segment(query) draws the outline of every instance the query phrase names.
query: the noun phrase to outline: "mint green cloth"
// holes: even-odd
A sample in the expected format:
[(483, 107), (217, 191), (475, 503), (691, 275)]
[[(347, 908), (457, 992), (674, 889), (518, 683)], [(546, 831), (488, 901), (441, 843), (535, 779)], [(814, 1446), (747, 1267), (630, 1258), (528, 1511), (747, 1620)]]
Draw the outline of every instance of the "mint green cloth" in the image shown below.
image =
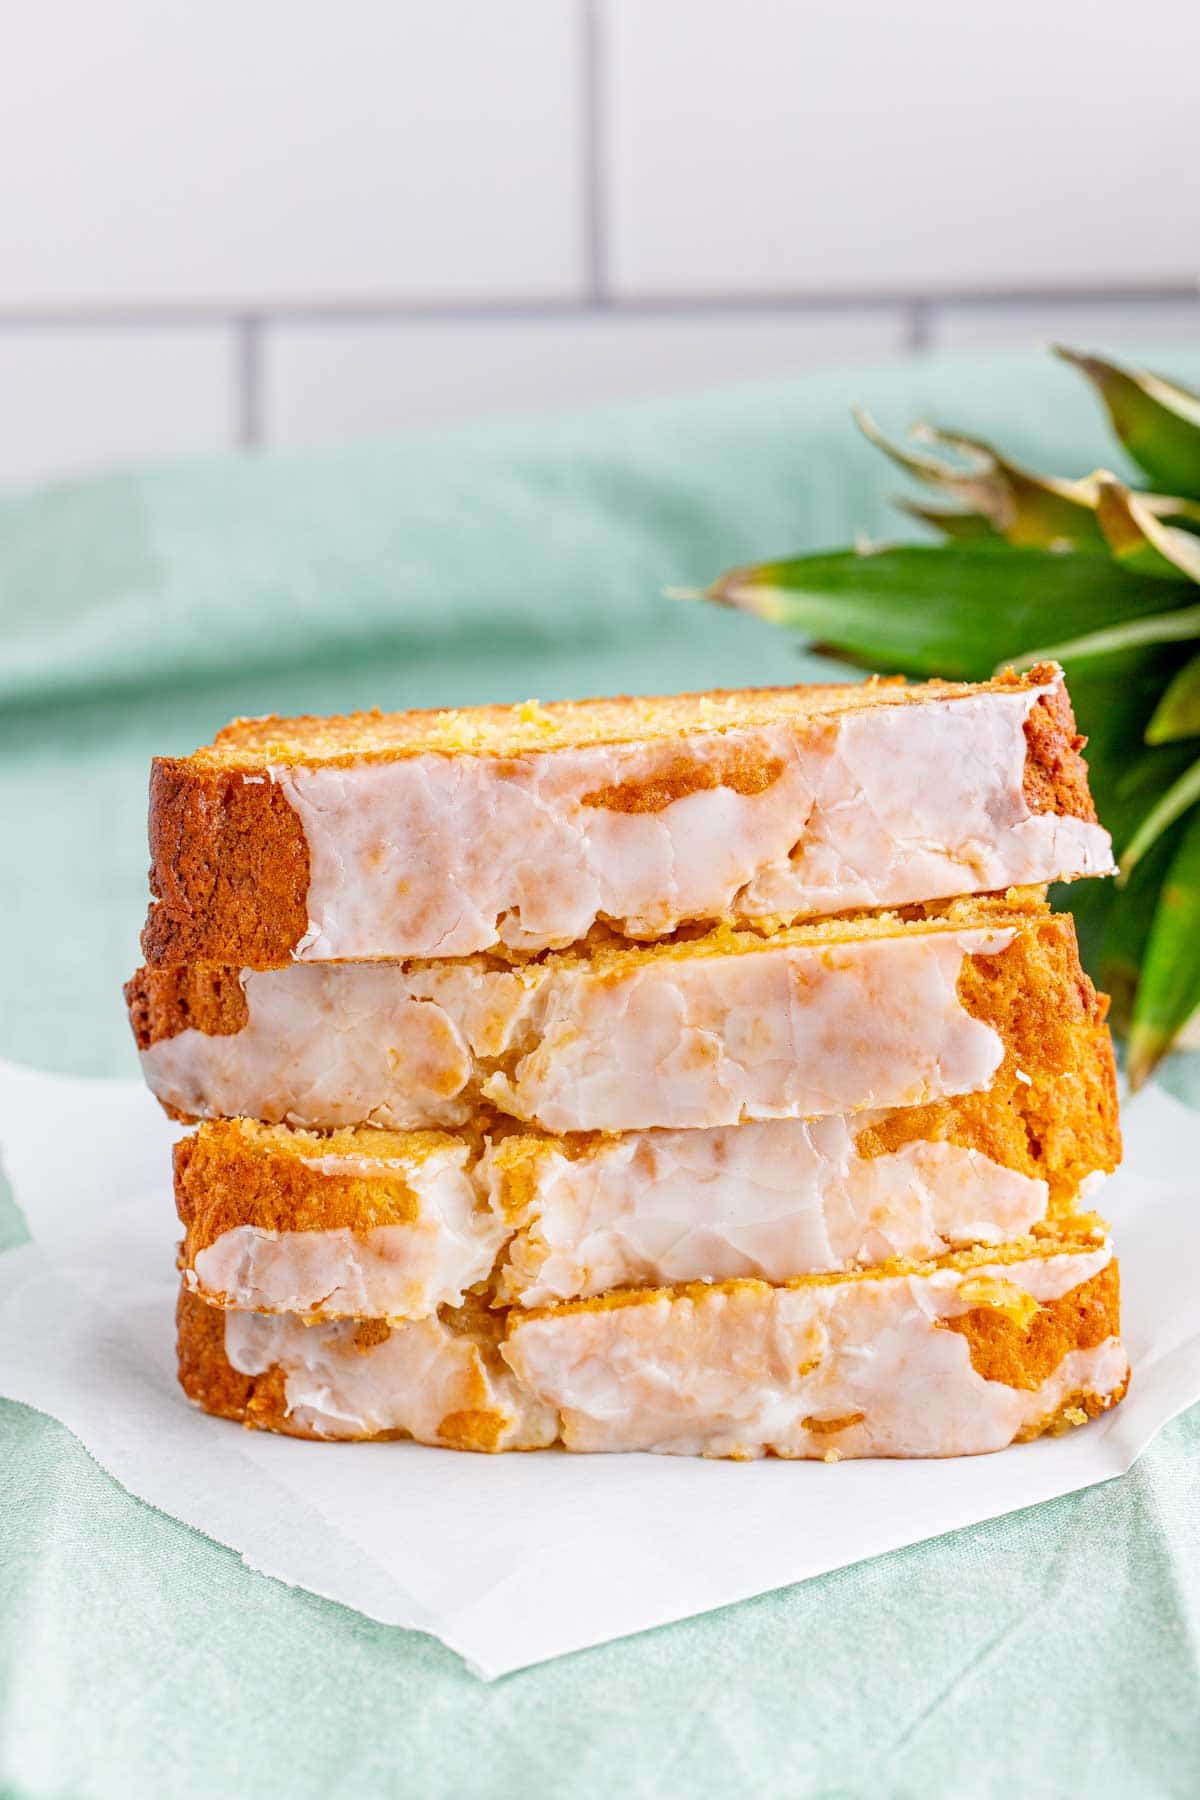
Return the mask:
[[(1115, 459), (1101, 416), (1075, 377), (1046, 358), (938, 359), (538, 421), (427, 433), (406, 441), (158, 466), (0, 499), (0, 791), (6, 952), (0, 977), (0, 1053), (42, 1066), (93, 1074), (135, 1071), (118, 986), (134, 966), (145, 901), (145, 782), (151, 753), (189, 750), (232, 714), (676, 689), (829, 675), (787, 636), (742, 618), (661, 598), (663, 584), (701, 583), (732, 562), (896, 532), (885, 469), (849, 427), (847, 405), (861, 398), (893, 429), (922, 414), (1002, 437), (1013, 452), (1072, 473)], [(0, 1792), (22, 1795), (448, 1794), (883, 1793), (1193, 1794), (1200, 1778), (1200, 1409), (1174, 1423), (1123, 1481), (719, 1612), (482, 1686), (443, 1648), (246, 1572), (235, 1556), (125, 1496), (61, 1427), (20, 1406), (0, 1404)], [(1198, 352), (1157, 356), (1184, 379), (1200, 375)]]

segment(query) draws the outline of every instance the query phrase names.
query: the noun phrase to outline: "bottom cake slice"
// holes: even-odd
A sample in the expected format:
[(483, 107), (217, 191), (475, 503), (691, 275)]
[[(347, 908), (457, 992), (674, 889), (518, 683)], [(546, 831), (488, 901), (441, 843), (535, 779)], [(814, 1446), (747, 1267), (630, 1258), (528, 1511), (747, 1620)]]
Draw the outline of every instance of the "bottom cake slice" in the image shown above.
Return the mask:
[(1128, 1383), (1128, 1362), (1119, 1337), (1119, 1275), (1109, 1242), (1083, 1238), (1017, 1243), (847, 1275), (806, 1277), (777, 1287), (755, 1280), (672, 1289), (631, 1290), (536, 1311), (490, 1312), (478, 1302), (405, 1325), (347, 1320), (306, 1324), (294, 1317), (222, 1311), (184, 1290), (178, 1303), (180, 1378), (188, 1395), (206, 1409), (260, 1428), (319, 1438), (413, 1437), (420, 1442), (480, 1450), (539, 1448), (557, 1441), (576, 1451), (650, 1451), (744, 1458), (917, 1457), (980, 1453), (1082, 1422), (1118, 1402)]

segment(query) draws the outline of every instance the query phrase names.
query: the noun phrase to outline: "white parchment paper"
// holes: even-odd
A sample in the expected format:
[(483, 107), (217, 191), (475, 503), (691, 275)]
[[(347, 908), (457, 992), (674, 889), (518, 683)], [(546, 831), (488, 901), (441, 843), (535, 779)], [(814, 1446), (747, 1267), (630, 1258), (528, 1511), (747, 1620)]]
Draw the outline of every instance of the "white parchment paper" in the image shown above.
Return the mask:
[(1135, 1369), (1129, 1397), (1115, 1412), (1066, 1437), (960, 1461), (731, 1464), (652, 1456), (573, 1457), (559, 1451), (486, 1458), (405, 1444), (314, 1444), (254, 1433), (197, 1412), (174, 1382), (175, 1221), (170, 1178), (171, 1127), (139, 1083), (55, 1077), (0, 1063), (0, 1157), (34, 1240), (0, 1257), (0, 1392), (59, 1418), (130, 1492), (237, 1551), (251, 1568), (358, 1609), (376, 1620), (434, 1633), (484, 1678), (687, 1616), (1123, 1474), (1161, 1425), (1200, 1396), (1200, 1117), (1155, 1089), (1126, 1106), (1127, 1164), (1102, 1195), (1121, 1254), (1126, 1335)]

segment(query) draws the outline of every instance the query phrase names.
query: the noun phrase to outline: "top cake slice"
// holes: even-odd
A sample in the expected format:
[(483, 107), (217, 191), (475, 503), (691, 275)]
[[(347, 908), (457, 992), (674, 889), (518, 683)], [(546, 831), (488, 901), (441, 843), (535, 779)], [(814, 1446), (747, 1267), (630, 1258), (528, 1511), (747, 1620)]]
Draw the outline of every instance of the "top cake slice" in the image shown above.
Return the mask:
[(298, 961), (457, 956), (498, 948), (522, 954), (576, 942), (599, 920), (633, 939), (661, 936), (688, 922), (783, 922), (1111, 872), (1111, 842), (1097, 822), (1061, 669), (1051, 663), (978, 685), (890, 681), (429, 712), (236, 721), (192, 757), (156, 759), (150, 784), (151, 906), (142, 944), (152, 964), (200, 960), (263, 967)]

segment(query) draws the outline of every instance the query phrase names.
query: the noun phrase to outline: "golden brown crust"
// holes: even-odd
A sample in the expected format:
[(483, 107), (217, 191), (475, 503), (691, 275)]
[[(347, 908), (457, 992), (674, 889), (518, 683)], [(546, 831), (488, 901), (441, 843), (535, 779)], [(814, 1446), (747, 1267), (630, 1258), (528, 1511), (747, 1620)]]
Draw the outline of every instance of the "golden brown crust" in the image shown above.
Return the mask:
[[(294, 1418), (287, 1408), (285, 1371), (277, 1364), (258, 1375), (244, 1375), (230, 1365), (225, 1350), (225, 1312), (181, 1287), (176, 1307), (178, 1379), (188, 1397), (207, 1412), (254, 1428), (317, 1441), (331, 1441)], [(498, 1354), (500, 1327), (486, 1309), (469, 1297), (462, 1308), (442, 1311), (443, 1322), (468, 1334), (479, 1353), (473, 1369), (464, 1373), (462, 1397), (465, 1404), (444, 1416), (438, 1426), (438, 1441), (447, 1448), (488, 1453), (497, 1451), (511, 1421), (490, 1402), (488, 1370), (503, 1371)], [(354, 1331), (353, 1350), (365, 1354), (390, 1337), (391, 1328), (384, 1320), (361, 1320)], [(379, 1439), (408, 1439), (407, 1430), (389, 1430), (372, 1434)]]
[(233, 1369), (225, 1354), (225, 1313), (203, 1303), (181, 1286), (176, 1308), (178, 1376), (185, 1393), (208, 1412), (249, 1423), (257, 1392), (261, 1388), (263, 1408), (283, 1408), (283, 1372), (274, 1369), (265, 1377), (246, 1376)]
[(367, 1318), (357, 1322), (353, 1336), (353, 1344), (356, 1352), (364, 1354), (386, 1340), (390, 1335), (391, 1327), (388, 1321), (376, 1318)]
[[(205, 960), (265, 968), (286, 962), (306, 931), (310, 859), (303, 825), (269, 772), (271, 765), (344, 764), (429, 753), (502, 755), (546, 751), (572, 744), (664, 737), (677, 739), (679, 749), (653, 778), (598, 788), (584, 803), (621, 812), (655, 811), (718, 780), (708, 755), (699, 763), (687, 751), (688, 734), (800, 714), (809, 736), (828, 732), (837, 709), (906, 704), (980, 691), (965, 684), (931, 682), (915, 687), (880, 682), (854, 687), (787, 688), (549, 705), (545, 708), (478, 708), (459, 713), (356, 714), (344, 718), (236, 721), (192, 757), (155, 759), (150, 792), (150, 887), (154, 896), (142, 937), (143, 953), (151, 966)], [(982, 690), (1058, 684), (1033, 707), (1025, 729), (1028, 751), (1023, 786), (1031, 809), (1096, 819), (1071, 706), (1054, 665), (1042, 665), (1020, 676), (1008, 671)], [(743, 794), (763, 792), (782, 772), (777, 758), (731, 738), (719, 780)]]
[(289, 1414), (285, 1392), (286, 1372), (276, 1364), (260, 1375), (245, 1375), (234, 1369), (225, 1353), (225, 1312), (208, 1305), (181, 1287), (176, 1307), (178, 1379), (186, 1395), (206, 1412), (254, 1428), (302, 1438), (315, 1438), (315, 1433), (294, 1421)]
[(440, 1424), (439, 1435), (449, 1447), (466, 1451), (494, 1453), (498, 1450), (507, 1423), (503, 1416), (486, 1408), (466, 1408), (445, 1415)]
[(183, 1254), (185, 1265), (226, 1231), (248, 1224), (265, 1231), (305, 1231), (343, 1228), (364, 1232), (380, 1226), (414, 1223), (420, 1214), (418, 1198), (400, 1171), (385, 1166), (382, 1146), (371, 1166), (362, 1172), (328, 1172), (311, 1167), (303, 1157), (339, 1153), (334, 1145), (311, 1134), (267, 1129), (247, 1120), (211, 1121), (195, 1133), (179, 1140), (174, 1147), (175, 1196), (178, 1215), (186, 1230)]
[(802, 1429), (818, 1436), (831, 1435), (843, 1431), (863, 1422), (865, 1415), (860, 1410), (836, 1417), (826, 1418), (815, 1415), (805, 1416), (801, 1421)]
[(338, 716), (267, 716), (232, 721), (190, 759), (196, 766), (234, 768), (255, 772), (270, 764), (342, 766), (361, 760), (387, 760), (429, 753), (515, 757), (549, 749), (655, 741), (771, 724), (790, 719), (817, 721), (830, 715), (880, 706), (901, 707), (1015, 688), (1028, 689), (1061, 679), (1058, 666), (1047, 663), (1019, 673), (1010, 668), (981, 684), (936, 679), (910, 684), (901, 676), (870, 676), (863, 682), (803, 684), (644, 696), (623, 695), (586, 699), (384, 713), (379, 709)]
[(142, 967), (128, 980), (123, 990), (133, 1034), (139, 1051), (191, 1027), (216, 1036), (232, 1035), (248, 1024), (249, 1012), (239, 967), (207, 964), (194, 964), (160, 969)]
[[(943, 1141), (977, 1152), (1016, 1172), (1049, 1183), (1051, 1217), (1068, 1212), (1084, 1178), (1095, 1171), (1109, 1173), (1120, 1164), (1121, 1148), (1115, 1062), (1107, 1028), (1078, 1028), (1073, 1067), (1062, 1075), (1011, 1048), (987, 1092), (964, 1095), (920, 1107), (895, 1110), (859, 1135), (856, 1148), (865, 1155), (888, 1154), (915, 1140)], [(1030, 1076), (1028, 1084), (1017, 1078), (1017, 1067)]]
[(982, 1378), (1029, 1392), (1041, 1388), (1071, 1351), (1092, 1349), (1120, 1333), (1119, 1265), (1114, 1258), (1099, 1272), (1056, 1299), (1042, 1302), (1025, 1322), (999, 1306), (982, 1305), (944, 1322), (945, 1328), (964, 1336), (968, 1344), (972, 1365)]
[[(1026, 800), (1032, 812), (1051, 812), (1095, 823), (1097, 817), (1089, 785), (1087, 765), (1082, 752), (1088, 740), (1077, 732), (1073, 710), (1065, 685), (1059, 683), (1048, 693), (1040, 695), (1024, 725), (1027, 751), (1023, 786)], [(1041, 665), (1030, 673), (1045, 680), (1053, 678), (1053, 665)]]
[(916, 1139), (943, 1140), (981, 1152), (1007, 1167), (1050, 1183), (1052, 1208), (1068, 1207), (1084, 1177), (1095, 1170), (1110, 1172), (1121, 1162), (1121, 1144), (1115, 1062), (1106, 1025), (1107, 997), (1098, 993), (1080, 963), (1074, 925), (1069, 915), (1050, 915), (1018, 933), (1007, 949), (996, 956), (966, 958), (957, 989), (965, 1009), (998, 1032), (1005, 1044), (1004, 1060), (988, 1089), (890, 1113), (857, 1139), (863, 1154), (887, 1154)]
[(249, 780), (233, 771), (197, 767), (192, 759), (156, 758), (152, 766), (149, 816), (151, 905), (142, 937), (143, 952), (150, 964), (176, 964), (216, 955), (240, 965), (267, 966), (287, 961), (306, 929), (310, 858), (302, 822), (281, 791), (265, 773)]

